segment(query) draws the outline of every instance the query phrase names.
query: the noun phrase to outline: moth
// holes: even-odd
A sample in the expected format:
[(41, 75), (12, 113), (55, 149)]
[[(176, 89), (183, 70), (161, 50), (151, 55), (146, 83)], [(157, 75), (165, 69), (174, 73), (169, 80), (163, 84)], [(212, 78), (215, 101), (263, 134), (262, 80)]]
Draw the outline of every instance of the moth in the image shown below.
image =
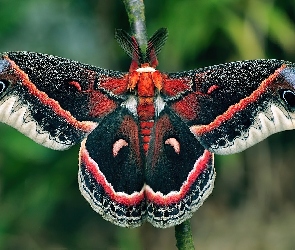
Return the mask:
[(190, 218), (213, 190), (215, 175), (213, 163), (213, 154), (230, 154), (242, 151), (272, 134), (280, 131), (294, 129), (295, 125), (295, 63), (278, 60), (254, 60), (234, 62), (177, 73), (164, 73), (157, 70), (158, 61), (157, 57), (168, 36), (167, 29), (161, 28), (149, 39), (146, 51), (141, 50), (136, 39), (124, 31), (118, 29), (115, 37), (121, 46), (132, 59), (129, 72), (112, 71), (54, 56), (31, 52), (9, 52), (1, 54), (0, 65), (0, 121), (13, 127), (43, 146), (56, 150), (64, 150), (80, 142), (78, 182), (81, 192), (93, 209), (105, 219), (119, 226), (126, 227), (137, 227), (147, 221), (156, 227), (164, 228), (174, 226)]

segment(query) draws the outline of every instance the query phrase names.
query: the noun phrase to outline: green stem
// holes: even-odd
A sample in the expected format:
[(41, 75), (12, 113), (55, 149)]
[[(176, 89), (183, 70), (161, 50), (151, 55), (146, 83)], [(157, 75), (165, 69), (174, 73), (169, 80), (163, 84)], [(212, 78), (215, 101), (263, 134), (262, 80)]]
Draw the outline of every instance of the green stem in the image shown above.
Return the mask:
[(147, 34), (145, 21), (144, 4), (143, 0), (123, 0), (124, 4), (125, 4), (125, 8), (127, 12), (130, 25), (131, 29), (132, 35), (134, 35), (139, 44), (141, 51), (145, 52), (147, 47)]
[(176, 245), (179, 250), (195, 250), (193, 240), (190, 223), (190, 220), (187, 220), (185, 221), (179, 225), (175, 226), (175, 231)]

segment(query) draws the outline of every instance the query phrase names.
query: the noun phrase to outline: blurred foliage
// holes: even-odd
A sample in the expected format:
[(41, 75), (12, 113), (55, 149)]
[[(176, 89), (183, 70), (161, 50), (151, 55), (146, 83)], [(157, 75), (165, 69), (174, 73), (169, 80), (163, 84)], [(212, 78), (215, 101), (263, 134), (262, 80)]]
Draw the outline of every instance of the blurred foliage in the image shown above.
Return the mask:
[[(79, 193), (77, 181), (78, 145), (65, 152), (57, 152), (39, 146), (8, 126), (0, 124), (0, 249), (175, 249), (174, 228), (162, 230), (148, 225), (135, 229), (126, 229), (117, 227), (105, 221), (93, 211)], [(197, 249), (295, 249), (295, 192), (294, 147), (295, 134), (292, 130), (275, 135), (242, 153), (230, 156), (216, 157), (217, 179), (213, 193), (192, 219), (192, 226)], [(258, 58), (275, 58), (295, 61), (295, 3), (291, 1), (257, 0), (184, 0), (180, 1), (166, 0), (146, 0), (146, 16), (149, 35), (161, 27), (167, 27), (170, 34), (168, 41), (159, 57), (160, 69), (166, 71), (179, 71), (231, 61)], [(0, 0), (0, 51), (23, 50), (34, 51), (66, 57), (102, 67), (128, 71), (130, 60), (113, 40), (114, 28), (130, 29), (122, 1), (116, 0), (42, 0)]]

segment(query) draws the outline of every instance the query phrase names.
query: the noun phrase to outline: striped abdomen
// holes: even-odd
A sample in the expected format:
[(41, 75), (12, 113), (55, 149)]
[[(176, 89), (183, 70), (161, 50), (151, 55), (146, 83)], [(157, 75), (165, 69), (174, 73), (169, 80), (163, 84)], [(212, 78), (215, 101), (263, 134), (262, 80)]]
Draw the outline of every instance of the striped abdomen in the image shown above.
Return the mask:
[(148, 151), (152, 127), (153, 127), (155, 115), (154, 99), (155, 91), (155, 86), (153, 82), (152, 76), (152, 72), (141, 72), (139, 76), (138, 83), (137, 82), (138, 100), (137, 113), (139, 118), (140, 124), (140, 134), (143, 144), (143, 148), (146, 154)]

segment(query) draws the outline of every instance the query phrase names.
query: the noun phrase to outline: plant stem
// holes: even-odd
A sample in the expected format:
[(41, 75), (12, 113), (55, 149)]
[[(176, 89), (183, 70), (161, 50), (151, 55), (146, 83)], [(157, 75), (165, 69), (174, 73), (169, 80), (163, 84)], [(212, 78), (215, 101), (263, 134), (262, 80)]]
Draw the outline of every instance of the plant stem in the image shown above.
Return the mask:
[(190, 222), (190, 220), (187, 220), (185, 221), (179, 225), (175, 226), (175, 231), (176, 245), (179, 250), (193, 250), (195, 249), (194, 246), (191, 229)]
[(123, 0), (124, 5), (127, 12), (130, 25), (132, 34), (132, 36), (133, 34), (138, 42), (141, 51), (145, 52), (147, 47), (147, 34), (145, 21), (144, 4), (143, 0)]

